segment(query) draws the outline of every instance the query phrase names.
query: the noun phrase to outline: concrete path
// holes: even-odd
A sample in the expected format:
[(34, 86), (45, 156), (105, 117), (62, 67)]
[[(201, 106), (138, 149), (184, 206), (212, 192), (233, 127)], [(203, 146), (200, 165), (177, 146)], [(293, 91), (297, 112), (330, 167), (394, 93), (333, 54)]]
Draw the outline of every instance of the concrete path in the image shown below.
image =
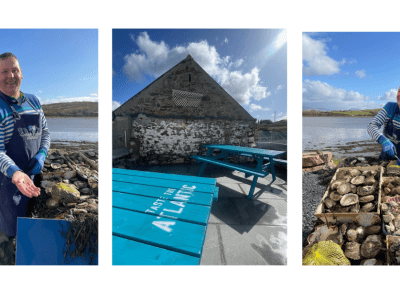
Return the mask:
[[(243, 173), (216, 166), (208, 165), (203, 175), (205, 177), (216, 178), (219, 189), (218, 201), (213, 204), (202, 255), (201, 265), (287, 265), (287, 169), (276, 168), (276, 180), (272, 183), (272, 175), (258, 179), (254, 195), (250, 201), (246, 199), (253, 177), (245, 178)], [(200, 168), (200, 163), (190, 165), (169, 165), (140, 167), (140, 170), (146, 171), (196, 176)]]

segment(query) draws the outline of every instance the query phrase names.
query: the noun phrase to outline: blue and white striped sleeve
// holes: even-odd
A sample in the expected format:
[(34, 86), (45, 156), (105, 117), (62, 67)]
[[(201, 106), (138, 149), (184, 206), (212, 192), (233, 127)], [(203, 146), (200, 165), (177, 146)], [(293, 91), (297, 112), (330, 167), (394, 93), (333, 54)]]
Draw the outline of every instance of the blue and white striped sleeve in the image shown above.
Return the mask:
[(367, 131), (371, 138), (377, 141), (380, 136), (382, 135), (379, 131), (379, 130), (384, 124), (387, 119), (387, 115), (386, 104), (372, 120), (369, 124), (367, 128)]
[(21, 170), (7, 154), (6, 155), (5, 148), (5, 139), (11, 135), (12, 135), (13, 129), (13, 122), (9, 122), (9, 118), (12, 118), (12, 116), (9, 116), (0, 123), (0, 172), (4, 174), (6, 176), (10, 178), (12, 178), (13, 173), (16, 171)]
[(41, 143), (39, 153), (43, 154), (46, 158), (50, 147), (50, 133), (48, 128), (46, 119), (42, 110), (40, 110), (40, 112), (42, 120), (42, 132)]

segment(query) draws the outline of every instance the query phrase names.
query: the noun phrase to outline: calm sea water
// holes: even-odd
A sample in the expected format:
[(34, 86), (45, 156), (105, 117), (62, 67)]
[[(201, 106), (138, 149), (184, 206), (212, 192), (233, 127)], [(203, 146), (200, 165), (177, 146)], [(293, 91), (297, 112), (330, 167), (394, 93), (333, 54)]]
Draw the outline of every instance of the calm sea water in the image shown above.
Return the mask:
[(96, 118), (46, 118), (52, 141), (76, 141), (80, 142), (84, 141), (91, 142), (98, 142), (98, 119)]
[(337, 117), (302, 117), (303, 125), (303, 146), (302, 144), (303, 151), (308, 150), (315, 150), (324, 147), (328, 147), (343, 146), (350, 142), (365, 141), (373, 141), (367, 132), (367, 126), (372, 119), (364, 117), (360, 118), (352, 117), (343, 118)]

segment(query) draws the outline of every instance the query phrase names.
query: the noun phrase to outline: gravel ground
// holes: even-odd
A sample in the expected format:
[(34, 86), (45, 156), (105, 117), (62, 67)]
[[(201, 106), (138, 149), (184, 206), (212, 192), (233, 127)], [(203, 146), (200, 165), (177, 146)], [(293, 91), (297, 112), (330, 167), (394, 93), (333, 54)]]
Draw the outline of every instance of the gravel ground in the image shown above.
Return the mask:
[(319, 172), (309, 172), (307, 173), (303, 173), (302, 179), (303, 199), (302, 207), (303, 211), (302, 230), (302, 241), (304, 245), (308, 236), (313, 230), (313, 220), (318, 220), (314, 215), (314, 213), (321, 200), (323, 195), (326, 191), (327, 185), (320, 185), (320, 176)]

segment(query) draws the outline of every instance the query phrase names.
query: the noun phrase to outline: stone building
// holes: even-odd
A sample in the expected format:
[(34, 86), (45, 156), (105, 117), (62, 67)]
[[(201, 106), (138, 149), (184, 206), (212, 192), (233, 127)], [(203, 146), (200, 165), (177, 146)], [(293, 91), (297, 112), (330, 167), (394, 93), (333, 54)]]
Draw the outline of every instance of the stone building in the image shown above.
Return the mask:
[(202, 69), (189, 54), (186, 58), (158, 78), (118, 108), (113, 111), (113, 154), (123, 148), (127, 148), (133, 160), (146, 164), (166, 164), (187, 163), (191, 162), (190, 155), (194, 155), (204, 152), (200, 145), (209, 144), (227, 144), (250, 147), (255, 146), (254, 139), (256, 120), (218, 84), (215, 80)]

